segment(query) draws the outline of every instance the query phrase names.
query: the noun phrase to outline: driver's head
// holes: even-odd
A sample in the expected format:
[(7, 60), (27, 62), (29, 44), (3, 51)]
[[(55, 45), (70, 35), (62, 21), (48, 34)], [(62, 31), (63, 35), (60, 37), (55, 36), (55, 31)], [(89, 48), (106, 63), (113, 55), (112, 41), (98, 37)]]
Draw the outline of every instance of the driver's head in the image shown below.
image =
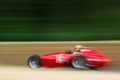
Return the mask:
[(82, 45), (76, 45), (74, 50), (75, 52), (79, 52), (81, 48), (83, 48), (86, 46)]

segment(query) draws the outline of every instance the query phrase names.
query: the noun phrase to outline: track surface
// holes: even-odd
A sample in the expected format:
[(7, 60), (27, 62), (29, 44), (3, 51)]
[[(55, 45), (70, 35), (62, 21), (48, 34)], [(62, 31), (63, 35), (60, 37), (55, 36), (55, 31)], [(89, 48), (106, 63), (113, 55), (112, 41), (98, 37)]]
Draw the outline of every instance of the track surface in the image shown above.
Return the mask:
[(3, 68), (1, 69), (0, 70), (0, 80), (120, 80), (120, 73), (116, 72), (104, 71), (100, 71), (86, 70), (88, 71), (84, 70), (73, 70), (71, 69), (72, 70), (67, 69), (69, 70), (65, 70), (65, 67), (64, 69), (58, 68), (55, 70), (51, 70), (47, 68), (34, 69), (24, 68)]
[[(19, 80), (23, 79), (30, 80), (51, 80), (75, 80), (73, 79), (78, 80), (82, 79), (86, 80), (90, 79), (95, 80), (103, 80), (101, 79), (108, 80), (120, 80), (120, 45), (120, 41), (106, 42), (107, 41), (103, 42), (95, 41), (97, 42), (14, 42), (7, 43), (5, 42), (1, 42), (0, 45), (0, 80)], [(103, 51), (105, 53), (113, 59), (113, 61), (110, 66), (107, 66), (97, 70), (81, 70), (72, 68), (64, 67), (66, 68), (55, 67), (57, 68), (42, 67), (38, 69), (32, 69), (27, 66), (27, 60), (30, 55), (35, 54), (41, 55), (45, 53), (54, 52), (62, 52), (66, 50), (67, 49), (69, 49), (73, 51), (75, 45), (77, 45), (78, 44), (84, 44), (88, 46), (88, 47), (92, 47), (99, 50)]]
[(57, 52), (62, 52), (66, 50), (67, 49), (69, 49), (73, 51), (75, 45), (80, 44), (84, 44), (88, 46), (88, 47), (92, 47), (94, 48), (102, 51), (112, 58), (113, 60), (112, 64), (109, 66), (103, 68), (105, 68), (120, 69), (120, 41), (111, 41), (113, 42), (107, 41), (109, 42), (105, 41), (101, 42), (97, 41), (99, 42), (95, 41), (97, 42), (1, 42), (0, 45), (0, 64), (1, 66), (5, 65), (18, 66), (27, 66), (27, 60), (29, 57), (30, 56), (34, 54), (41, 55), (46, 53)]

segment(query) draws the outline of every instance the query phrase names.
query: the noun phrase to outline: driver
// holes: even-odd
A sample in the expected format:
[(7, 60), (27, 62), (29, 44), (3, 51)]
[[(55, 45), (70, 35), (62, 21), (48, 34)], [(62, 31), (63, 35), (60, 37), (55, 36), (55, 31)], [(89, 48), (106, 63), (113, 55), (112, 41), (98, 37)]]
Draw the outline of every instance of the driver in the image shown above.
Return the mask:
[(83, 45), (76, 45), (74, 50), (73, 54), (79, 54), (80, 53), (80, 49), (86, 47)]

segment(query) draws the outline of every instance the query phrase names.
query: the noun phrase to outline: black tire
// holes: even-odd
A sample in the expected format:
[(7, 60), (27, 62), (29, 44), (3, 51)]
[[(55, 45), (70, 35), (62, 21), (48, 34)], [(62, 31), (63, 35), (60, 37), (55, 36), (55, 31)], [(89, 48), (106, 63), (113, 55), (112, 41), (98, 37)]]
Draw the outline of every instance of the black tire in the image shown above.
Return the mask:
[(75, 68), (86, 69), (86, 60), (84, 56), (77, 56), (73, 58), (71, 64), (72, 62), (72, 66)]
[(29, 57), (31, 58), (28, 59), (28, 66), (32, 68), (37, 68), (41, 66), (41, 64), (40, 57), (37, 55), (33, 55)]

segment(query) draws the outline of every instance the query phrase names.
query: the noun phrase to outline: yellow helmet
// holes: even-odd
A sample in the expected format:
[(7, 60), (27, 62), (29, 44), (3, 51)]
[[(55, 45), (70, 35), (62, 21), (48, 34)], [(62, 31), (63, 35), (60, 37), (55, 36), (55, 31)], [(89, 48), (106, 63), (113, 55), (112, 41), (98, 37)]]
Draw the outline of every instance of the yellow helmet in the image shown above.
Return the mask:
[(86, 46), (82, 45), (76, 45), (75, 48), (84, 48)]
[(78, 52), (80, 49), (86, 47), (83, 45), (76, 45), (74, 50)]

